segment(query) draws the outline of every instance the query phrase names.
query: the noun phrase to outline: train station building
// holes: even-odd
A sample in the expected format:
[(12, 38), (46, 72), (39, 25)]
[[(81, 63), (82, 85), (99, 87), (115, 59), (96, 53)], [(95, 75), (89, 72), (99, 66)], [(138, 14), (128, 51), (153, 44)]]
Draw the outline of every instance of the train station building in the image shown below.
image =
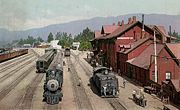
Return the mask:
[[(142, 86), (148, 85), (155, 84), (155, 88), (160, 90), (163, 82), (168, 80), (173, 83), (169, 83), (175, 85), (172, 87), (178, 87), (173, 82), (178, 82), (176, 80), (180, 80), (180, 69), (179, 65), (180, 65), (178, 58), (180, 58), (180, 56), (178, 53), (180, 50), (176, 49), (174, 51), (174, 45), (180, 45), (178, 44), (174, 44), (173, 47), (171, 42), (175, 40), (176, 38), (168, 35), (164, 27), (164, 26), (149, 25), (145, 25), (143, 19), (142, 22), (136, 20), (136, 16), (132, 16), (134, 17), (129, 18), (126, 25), (123, 20), (116, 25), (113, 22), (113, 25), (107, 25), (105, 28), (103, 25), (101, 30), (94, 33), (94, 38), (91, 42), (93, 49), (94, 54), (100, 59), (99, 56), (101, 56), (102, 61), (103, 59), (102, 65), (109, 66), (107, 67), (112, 67), (114, 71), (121, 75), (126, 76)], [(157, 54), (156, 59), (157, 57), (157, 81), (155, 81), (155, 66), (154, 58), (155, 60), (154, 43), (154, 31), (155, 31), (157, 50), (156, 49)], [(178, 88), (173, 90), (179, 90)]]

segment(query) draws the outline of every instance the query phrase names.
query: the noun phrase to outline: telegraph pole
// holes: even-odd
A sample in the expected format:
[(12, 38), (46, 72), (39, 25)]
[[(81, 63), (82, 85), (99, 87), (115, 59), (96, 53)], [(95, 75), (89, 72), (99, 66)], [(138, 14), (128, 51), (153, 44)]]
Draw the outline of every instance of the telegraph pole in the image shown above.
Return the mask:
[(156, 43), (156, 32), (154, 30), (154, 48), (155, 58), (154, 56), (155, 60), (155, 82), (157, 83), (158, 82), (158, 78), (157, 67), (157, 56)]

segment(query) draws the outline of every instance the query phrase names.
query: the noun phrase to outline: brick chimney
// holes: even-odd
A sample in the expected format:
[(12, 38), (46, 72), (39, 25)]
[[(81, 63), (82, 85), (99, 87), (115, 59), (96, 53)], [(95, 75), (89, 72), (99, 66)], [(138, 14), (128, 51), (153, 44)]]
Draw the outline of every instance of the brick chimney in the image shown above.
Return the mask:
[(133, 16), (132, 19), (133, 23), (136, 22), (136, 16)]
[(111, 24), (114, 26), (115, 24), (116, 23)]
[(131, 24), (133, 21), (131, 17), (129, 18), (128, 19), (128, 24)]
[(128, 24), (130, 24), (131, 18), (128, 18)]
[(120, 26), (121, 26), (121, 24), (119, 20), (117, 25)]
[(144, 25), (144, 14), (142, 14), (142, 27), (141, 38), (144, 38), (145, 34)]
[(122, 26), (124, 26), (124, 20), (122, 20), (121, 25)]

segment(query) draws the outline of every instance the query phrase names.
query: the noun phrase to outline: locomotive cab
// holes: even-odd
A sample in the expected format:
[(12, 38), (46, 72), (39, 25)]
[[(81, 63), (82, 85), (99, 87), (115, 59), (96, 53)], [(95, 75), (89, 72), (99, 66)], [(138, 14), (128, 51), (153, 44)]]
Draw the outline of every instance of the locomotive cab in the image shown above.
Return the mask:
[(45, 62), (43, 61), (38, 61), (37, 60), (36, 65), (37, 72), (46, 72), (44, 70), (45, 66)]
[(93, 76), (92, 78), (94, 83), (98, 90), (101, 97), (117, 97), (119, 92), (118, 84), (118, 80), (114, 74), (109, 68), (105, 67), (97, 67), (95, 68), (94, 68), (93, 72)]

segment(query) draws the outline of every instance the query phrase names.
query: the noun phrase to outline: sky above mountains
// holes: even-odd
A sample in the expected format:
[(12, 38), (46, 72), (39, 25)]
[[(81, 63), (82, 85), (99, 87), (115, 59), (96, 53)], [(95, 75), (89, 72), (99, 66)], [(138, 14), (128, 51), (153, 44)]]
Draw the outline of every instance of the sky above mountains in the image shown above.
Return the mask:
[(83, 19), (87, 19), (95, 17), (100, 17), (115, 16), (134, 13), (156, 14), (157, 14), (180, 15), (180, 0), (0, 0), (0, 28), (3, 28), (14, 31), (15, 30), (26, 30), (26, 29), (42, 27), (52, 24), (64, 23), (66, 22)]

